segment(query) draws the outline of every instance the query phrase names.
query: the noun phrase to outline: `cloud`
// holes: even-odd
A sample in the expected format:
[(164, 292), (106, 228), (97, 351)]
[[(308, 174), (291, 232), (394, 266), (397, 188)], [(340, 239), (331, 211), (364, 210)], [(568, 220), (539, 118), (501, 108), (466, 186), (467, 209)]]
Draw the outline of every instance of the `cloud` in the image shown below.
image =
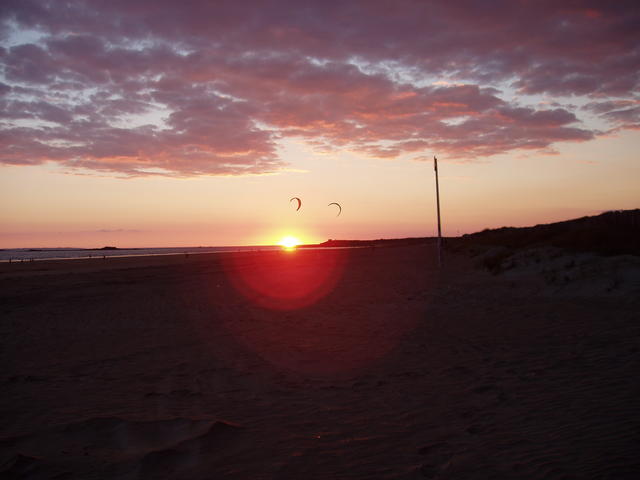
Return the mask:
[(609, 123), (616, 126), (610, 131), (615, 131), (623, 129), (640, 129), (640, 99), (624, 100), (617, 99), (617, 100), (598, 101), (587, 104), (584, 109), (595, 113), (606, 119)]
[[(397, 1), (261, 3), (193, 1), (186, 5), (170, 1), (49, 2), (30, 0), (6, 0), (0, 19), (0, 162), (15, 165), (54, 162), (68, 168), (131, 176), (148, 175), (235, 175), (273, 173), (288, 167), (277, 155), (278, 140), (288, 136), (302, 137), (321, 151), (344, 149), (384, 159), (433, 151), (450, 158), (470, 160), (496, 154), (527, 150), (551, 151), (557, 142), (587, 142), (600, 133), (580, 119), (583, 112), (594, 114), (613, 129), (638, 128), (638, 86), (640, 82), (640, 41), (636, 31), (640, 16), (634, 2), (579, 2), (559, 6), (552, 1), (432, 2)], [(517, 99), (523, 95), (542, 95), (552, 99), (547, 106), (531, 106)]]

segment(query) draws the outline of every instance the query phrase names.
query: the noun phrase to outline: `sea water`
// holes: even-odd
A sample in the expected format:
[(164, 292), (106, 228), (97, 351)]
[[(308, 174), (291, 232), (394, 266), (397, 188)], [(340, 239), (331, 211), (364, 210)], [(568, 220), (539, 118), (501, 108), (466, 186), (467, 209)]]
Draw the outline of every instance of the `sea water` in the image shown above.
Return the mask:
[(0, 249), (0, 262), (10, 262), (31, 261), (55, 259), (67, 259), (90, 258), (138, 256), (161, 255), (174, 255), (249, 251), (280, 250), (281, 246), (223, 246), (219, 247), (181, 247), (159, 248), (105, 249), (55, 248), (32, 248), (10, 249)]

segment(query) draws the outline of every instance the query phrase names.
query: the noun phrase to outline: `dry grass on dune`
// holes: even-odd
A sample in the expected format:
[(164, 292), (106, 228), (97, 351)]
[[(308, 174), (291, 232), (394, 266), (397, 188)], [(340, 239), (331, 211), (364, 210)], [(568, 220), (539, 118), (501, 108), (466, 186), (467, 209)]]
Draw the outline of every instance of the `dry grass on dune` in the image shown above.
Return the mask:
[(548, 224), (517, 228), (509, 227), (487, 230), (467, 235), (453, 241), (454, 245), (459, 248), (479, 246), (483, 245), (502, 246), (511, 249), (517, 249), (543, 247), (552, 247), (579, 252), (586, 252), (604, 255), (640, 255), (640, 209), (631, 210), (611, 211), (599, 215)]

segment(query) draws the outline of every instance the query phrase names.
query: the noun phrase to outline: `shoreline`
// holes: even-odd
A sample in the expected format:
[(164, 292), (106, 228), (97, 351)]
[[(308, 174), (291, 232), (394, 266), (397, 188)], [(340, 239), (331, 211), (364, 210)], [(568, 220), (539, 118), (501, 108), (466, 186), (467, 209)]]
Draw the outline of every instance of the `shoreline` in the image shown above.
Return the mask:
[(72, 257), (55, 257), (19, 259), (0, 259), (0, 264), (5, 263), (11, 264), (39, 262), (54, 261), (81, 260), (101, 260), (123, 258), (150, 257), (176, 256), (205, 255), (215, 255), (227, 253), (246, 252), (269, 251), (274, 251), (278, 249), (273, 248), (271, 249), (239, 250), (226, 250), (215, 252), (201, 252), (193, 251), (162, 253), (136, 254), (124, 254), (120, 255), (116, 254), (104, 255), (96, 254), (96, 255)]
[[(240, 247), (236, 249), (233, 247), (218, 247), (228, 249), (217, 251), (209, 251), (205, 252), (191, 251), (164, 253), (132, 254), (128, 254), (118, 255), (118, 254), (71, 257), (34, 258), (16, 259), (0, 259), (0, 272), (2, 272), (2, 266), (7, 265), (29, 264), (36, 263), (40, 264), (48, 262), (85, 261), (92, 262), (98, 260), (102, 261), (129, 258), (170, 257), (180, 257), (203, 256), (207, 255), (216, 256), (228, 254), (249, 253), (282, 252), (327, 251), (348, 249), (393, 248), (399, 248), (411, 246), (403, 244), (364, 245), (326, 246), (316, 245), (308, 245), (301, 246), (291, 249), (276, 245), (272, 246), (252, 247)], [(432, 244), (426, 243), (420, 246), (429, 246)]]

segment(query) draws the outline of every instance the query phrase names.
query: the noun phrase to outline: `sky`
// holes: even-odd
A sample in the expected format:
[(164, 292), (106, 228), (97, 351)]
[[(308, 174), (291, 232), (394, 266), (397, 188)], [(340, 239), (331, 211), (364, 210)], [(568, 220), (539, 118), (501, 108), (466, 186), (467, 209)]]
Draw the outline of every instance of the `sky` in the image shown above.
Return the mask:
[[(433, 156), (438, 155), (443, 231), (449, 237), (493, 227), (533, 225), (640, 206), (640, 34), (640, 9), (635, 1), (329, 1), (197, 1), (151, 0), (57, 1), (3, 0), (0, 10), (0, 248), (35, 247), (140, 247), (273, 244), (287, 234), (304, 241), (432, 236), (437, 232)], [(337, 217), (332, 202), (341, 203), (343, 213)], [(299, 212), (290, 198), (295, 196), (303, 201)]]

